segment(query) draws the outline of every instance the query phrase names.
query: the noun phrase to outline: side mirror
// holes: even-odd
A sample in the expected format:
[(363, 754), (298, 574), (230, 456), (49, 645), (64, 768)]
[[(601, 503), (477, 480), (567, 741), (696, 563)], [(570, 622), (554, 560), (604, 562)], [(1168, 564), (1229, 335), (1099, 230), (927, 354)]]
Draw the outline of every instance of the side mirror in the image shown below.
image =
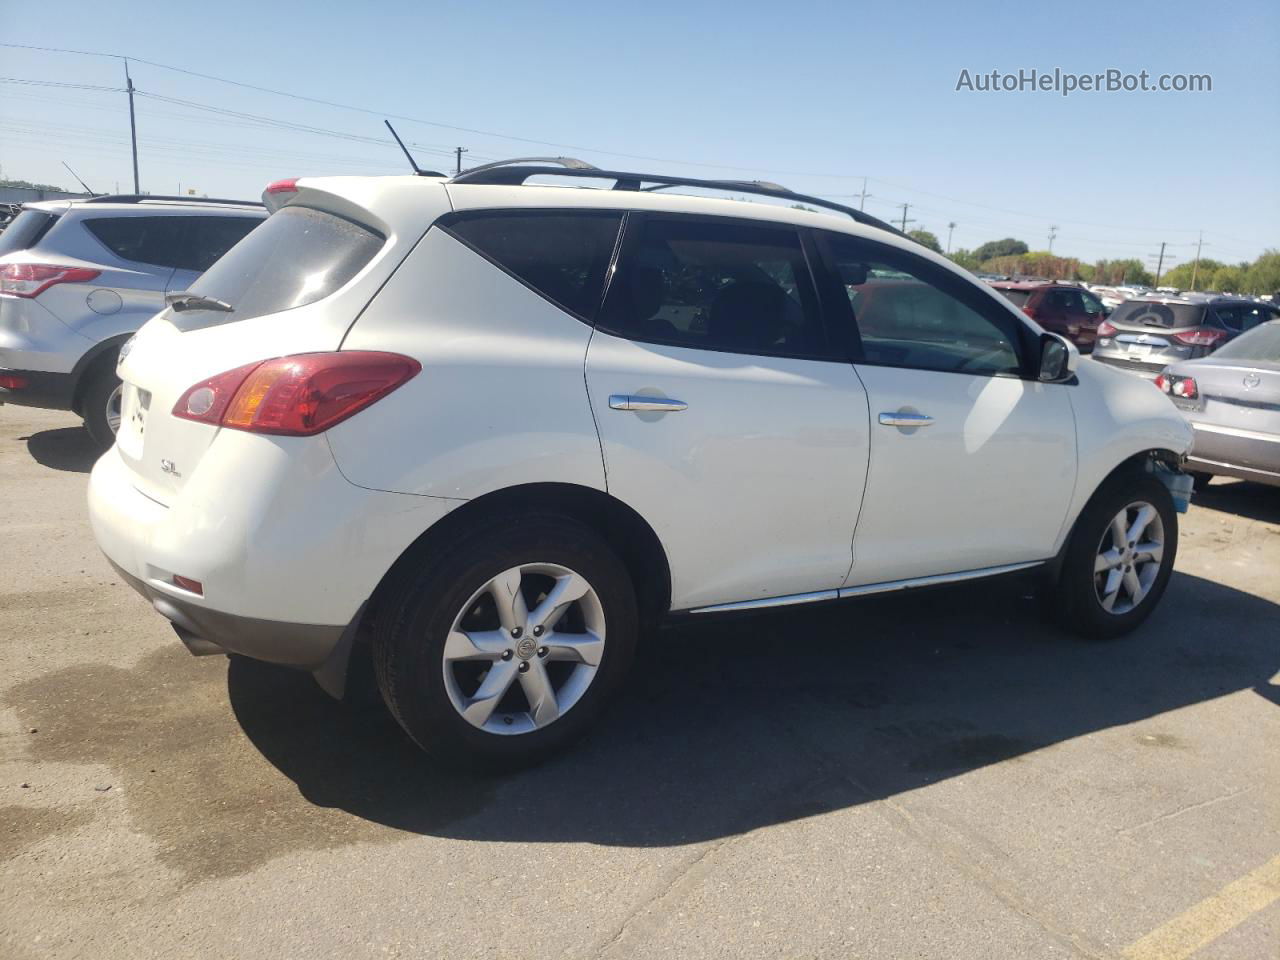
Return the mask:
[(1043, 382), (1058, 383), (1068, 381), (1074, 376), (1079, 359), (1079, 352), (1073, 343), (1064, 337), (1050, 333), (1042, 333), (1040, 340), (1040, 362), (1038, 379)]

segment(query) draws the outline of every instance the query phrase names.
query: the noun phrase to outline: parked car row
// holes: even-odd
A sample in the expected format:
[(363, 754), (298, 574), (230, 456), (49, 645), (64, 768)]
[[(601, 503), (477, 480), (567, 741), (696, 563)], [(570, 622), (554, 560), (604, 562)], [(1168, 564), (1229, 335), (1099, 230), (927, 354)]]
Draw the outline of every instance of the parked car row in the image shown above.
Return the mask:
[[(543, 758), (593, 726), (628, 668), (642, 630), (667, 617), (725, 615), (1020, 572), (1038, 576), (1064, 625), (1089, 638), (1119, 637), (1147, 619), (1168, 583), (1192, 479), (1179, 469), (1192, 444), (1192, 427), (1157, 389), (1108, 365), (1080, 360), (1073, 342), (1041, 327), (1006, 297), (878, 220), (851, 208), (773, 187), (512, 161), (453, 176), (314, 178), (274, 182), (263, 195), (270, 215), (195, 280), (162, 263), (151, 288), (169, 302), (117, 351), (121, 404), (117, 440), (94, 467), (88, 487), (92, 530), (111, 563), (197, 653), (233, 652), (306, 670), (340, 696), (353, 658), (370, 657), (389, 709), (422, 748), (456, 762), (511, 767)], [(110, 204), (87, 202), (43, 233), (33, 221), (1, 313), (0, 365), (39, 355), (27, 338), (48, 296), (61, 316), (95, 296), (108, 254), (147, 263), (135, 249), (53, 259), (52, 239), (98, 237), (85, 220)], [(688, 187), (781, 199), (786, 205), (676, 194), (642, 187)], [(201, 209), (255, 221), (268, 211), (212, 204)], [(600, 191), (529, 183), (548, 174)], [(65, 271), (36, 278), (28, 262)], [(120, 211), (162, 207), (129, 200)]]

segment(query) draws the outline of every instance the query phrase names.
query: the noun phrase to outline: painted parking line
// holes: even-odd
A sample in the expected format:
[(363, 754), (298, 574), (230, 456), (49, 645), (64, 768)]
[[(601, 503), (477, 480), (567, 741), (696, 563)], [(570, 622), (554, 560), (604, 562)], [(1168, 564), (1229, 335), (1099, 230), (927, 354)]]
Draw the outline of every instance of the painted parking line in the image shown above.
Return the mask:
[(1280, 898), (1280, 855), (1187, 910), (1126, 948), (1123, 955), (1127, 960), (1182, 960)]

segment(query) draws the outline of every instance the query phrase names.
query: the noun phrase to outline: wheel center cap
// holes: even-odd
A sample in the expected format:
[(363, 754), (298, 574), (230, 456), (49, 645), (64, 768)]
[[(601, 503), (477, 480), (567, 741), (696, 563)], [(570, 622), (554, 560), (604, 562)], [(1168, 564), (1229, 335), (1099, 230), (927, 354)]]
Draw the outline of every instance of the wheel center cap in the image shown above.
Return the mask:
[(516, 646), (516, 653), (519, 658), (523, 660), (529, 660), (535, 655), (537, 648), (537, 642), (532, 638), (526, 636), (519, 641)]

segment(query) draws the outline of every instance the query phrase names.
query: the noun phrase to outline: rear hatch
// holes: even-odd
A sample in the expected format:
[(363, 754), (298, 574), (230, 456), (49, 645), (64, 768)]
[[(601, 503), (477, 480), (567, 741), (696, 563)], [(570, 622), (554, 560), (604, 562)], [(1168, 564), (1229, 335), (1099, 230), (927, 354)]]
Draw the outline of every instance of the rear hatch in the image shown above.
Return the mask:
[(369, 213), (357, 223), (347, 202), (341, 203), (342, 215), (320, 208), (333, 198), (320, 190), (302, 191), (296, 202), (276, 211), (193, 283), (190, 293), (206, 299), (177, 303), (148, 322), (123, 351), (118, 370), (124, 383), (121, 426), (116, 438), (119, 455), (135, 474), (135, 486), (147, 496), (167, 506), (190, 478), (221, 428), (172, 416), (174, 406), (187, 389), (212, 376), (248, 364), (286, 355), (338, 350), (347, 329), (397, 264), (385, 224)]
[(1178, 335), (1192, 333), (1204, 323), (1206, 312), (1204, 304), (1138, 300), (1129, 300), (1116, 307), (1107, 320), (1116, 331), (1112, 336), (1116, 348), (1124, 353), (1129, 361), (1139, 363), (1149, 358), (1159, 366), (1174, 360), (1197, 355), (1190, 344), (1178, 339)]

